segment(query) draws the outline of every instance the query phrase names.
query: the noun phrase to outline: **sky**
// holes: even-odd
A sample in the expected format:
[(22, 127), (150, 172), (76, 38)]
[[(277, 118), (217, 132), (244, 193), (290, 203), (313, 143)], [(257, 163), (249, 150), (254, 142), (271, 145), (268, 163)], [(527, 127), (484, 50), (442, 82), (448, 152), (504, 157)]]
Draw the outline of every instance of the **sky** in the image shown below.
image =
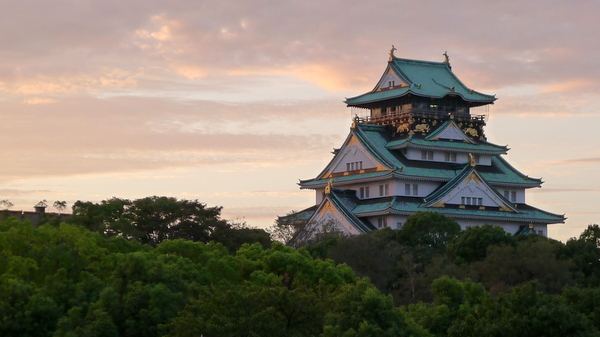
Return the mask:
[(371, 90), (385, 68), (390, 47), (394, 44), (400, 57), (442, 61), (447, 49), (454, 72), (470, 87), (499, 97), (490, 109), (486, 133), (490, 142), (511, 147), (506, 159), (527, 175), (544, 178), (543, 188), (528, 190), (527, 203), (568, 217), (567, 223), (549, 226), (549, 236), (562, 241), (577, 235), (590, 223), (600, 223), (600, 42), (600, 1), (426, 1), (304, 1), (98, 0), (0, 1), (0, 199), (10, 199), (14, 209), (30, 210), (38, 200), (103, 200), (111, 197), (136, 198), (158, 194), (200, 200), (211, 206), (223, 206), (223, 217), (261, 227), (269, 227), (276, 216), (314, 204), (314, 191), (298, 190), (298, 179), (314, 178), (332, 157), (331, 150), (340, 146), (348, 133), (352, 115), (342, 100)]

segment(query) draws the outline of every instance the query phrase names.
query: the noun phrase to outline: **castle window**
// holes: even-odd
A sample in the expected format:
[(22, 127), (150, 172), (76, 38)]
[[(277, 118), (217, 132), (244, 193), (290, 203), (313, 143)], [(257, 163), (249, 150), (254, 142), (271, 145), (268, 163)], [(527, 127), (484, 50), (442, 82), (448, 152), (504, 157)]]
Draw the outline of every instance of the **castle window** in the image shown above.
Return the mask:
[(504, 198), (508, 200), (509, 198), (509, 192), (508, 190), (504, 190), (504, 194), (503, 192)]
[(385, 216), (381, 216), (377, 218), (377, 224), (378, 228), (388, 227), (387, 226), (387, 218)]
[(433, 151), (431, 151), (421, 150), (421, 159), (424, 160), (433, 160)]
[(395, 85), (395, 81), (389, 81), (388, 84), (389, 87), (394, 87)]
[(510, 198), (510, 199), (512, 202), (516, 202), (516, 191), (511, 191)]
[(383, 185), (379, 185), (379, 196), (387, 196), (388, 194), (388, 184), (381, 184)]
[(411, 185), (409, 184), (405, 184), (405, 195), (410, 195), (411, 193)]
[(348, 171), (352, 170), (349, 168), (351, 168), (350, 163), (346, 163), (346, 167), (347, 171)]
[(445, 161), (448, 162), (456, 162), (457, 158), (457, 157), (456, 153), (452, 152), (445, 152)]
[(418, 194), (418, 184), (413, 184), (412, 186), (413, 190), (413, 192), (412, 190), (414, 196), (417, 196)]
[(480, 162), (480, 156), (479, 154), (475, 154), (474, 157), (475, 163), (479, 164)]

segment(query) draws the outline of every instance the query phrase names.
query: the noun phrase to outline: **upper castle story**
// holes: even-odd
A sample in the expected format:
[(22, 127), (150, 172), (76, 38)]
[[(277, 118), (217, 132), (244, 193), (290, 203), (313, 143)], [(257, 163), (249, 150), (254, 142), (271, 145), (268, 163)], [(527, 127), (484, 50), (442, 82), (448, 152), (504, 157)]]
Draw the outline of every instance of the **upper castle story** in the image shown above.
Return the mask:
[(399, 58), (394, 55), (395, 48), (391, 47), (387, 67), (372, 90), (364, 94), (346, 99), (347, 107), (363, 109), (369, 111), (366, 117), (359, 118), (358, 123), (381, 125), (390, 125), (395, 129), (397, 136), (424, 136), (438, 127), (442, 123), (451, 119), (470, 137), (474, 140), (486, 141), (483, 128), (485, 124), (486, 115), (472, 113), (473, 108), (493, 104), (496, 99), (495, 95), (484, 94), (467, 87), (452, 71), (447, 52), (443, 62), (436, 62)]

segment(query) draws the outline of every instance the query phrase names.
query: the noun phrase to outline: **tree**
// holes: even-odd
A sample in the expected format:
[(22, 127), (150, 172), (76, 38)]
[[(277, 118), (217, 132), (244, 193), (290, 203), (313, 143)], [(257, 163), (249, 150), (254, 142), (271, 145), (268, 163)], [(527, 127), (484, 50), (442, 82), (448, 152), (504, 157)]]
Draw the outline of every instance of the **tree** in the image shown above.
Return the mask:
[(595, 244), (599, 249), (600, 247), (600, 226), (597, 224), (593, 224), (588, 226), (580, 236), (580, 240), (581, 240)]
[(2, 206), (6, 209), (4, 210), (9, 210), (14, 204), (10, 201), (7, 199), (2, 199), (4, 200), (0, 200), (0, 206)]
[(561, 251), (561, 256), (572, 260), (575, 266), (576, 276), (580, 285), (585, 286), (600, 286), (600, 248), (599, 244), (600, 236), (600, 227), (597, 225), (590, 225), (577, 239), (573, 238), (569, 239)]
[(492, 246), (488, 248), (486, 259), (473, 263), (470, 267), (471, 277), (483, 283), (487, 288), (496, 293), (506, 291), (516, 286), (532, 281), (537, 281), (540, 288), (546, 291), (555, 293), (560, 291), (565, 286), (573, 283), (573, 277), (571, 271), (575, 265), (570, 259), (561, 258), (560, 253), (563, 246), (560, 242), (537, 236), (519, 240), (515, 246), (506, 245)]
[(220, 218), (221, 207), (208, 207), (204, 204), (196, 200), (179, 200), (175, 198), (153, 196), (131, 201), (126, 199), (114, 198), (97, 203), (77, 201), (73, 207), (73, 221), (86, 227), (110, 236), (119, 236), (139, 241), (148, 244), (155, 245), (167, 239), (175, 239), (179, 238), (206, 242), (210, 240), (211, 234), (219, 228), (228, 227), (228, 223)]
[(599, 336), (599, 331), (595, 328), (590, 320), (556, 295), (548, 295), (538, 290), (534, 284), (528, 284), (516, 288), (492, 301), (487, 301), (475, 307), (461, 309), (458, 316), (449, 327), (447, 337), (459, 336), (463, 337), (498, 336), (531, 337), (544, 336), (551, 337), (574, 336)]
[(410, 246), (424, 246), (436, 249), (445, 248), (449, 241), (453, 239), (460, 231), (460, 226), (453, 220), (435, 212), (418, 212), (409, 216), (399, 232), (399, 236), (404, 243)]
[(58, 210), (59, 214), (61, 214), (67, 206), (67, 202), (65, 201), (61, 201), (55, 200), (53, 204), (53, 207)]
[(482, 260), (486, 256), (488, 247), (493, 245), (514, 244), (515, 240), (511, 235), (504, 231), (501, 227), (488, 225), (482, 226), (470, 227), (460, 233), (452, 240), (448, 246), (448, 252), (450, 256), (460, 263), (470, 263), (475, 261)]

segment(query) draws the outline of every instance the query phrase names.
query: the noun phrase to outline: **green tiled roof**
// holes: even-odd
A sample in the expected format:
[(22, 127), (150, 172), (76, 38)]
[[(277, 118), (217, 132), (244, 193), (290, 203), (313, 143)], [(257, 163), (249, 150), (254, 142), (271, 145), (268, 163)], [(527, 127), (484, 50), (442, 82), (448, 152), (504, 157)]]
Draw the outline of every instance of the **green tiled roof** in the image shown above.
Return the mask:
[(392, 141), (387, 144), (387, 148), (392, 149), (400, 149), (412, 146), (417, 148), (438, 149), (454, 150), (455, 151), (475, 153), (496, 154), (505, 154), (509, 148), (486, 142), (474, 143), (468, 143), (460, 141), (436, 140), (429, 140), (422, 138), (408, 137), (406, 138)]
[(299, 184), (303, 187), (307, 188), (314, 187), (318, 187), (326, 184), (330, 180), (335, 184), (353, 182), (374, 179), (378, 180), (384, 177), (392, 177), (392, 171), (379, 171), (377, 172), (371, 172), (359, 174), (355, 174), (346, 176), (340, 176), (329, 179), (315, 179), (301, 180)]
[(350, 106), (358, 106), (365, 104), (401, 97), (408, 94), (426, 97), (437, 98), (441, 98), (451, 95), (459, 96), (464, 100), (472, 103), (485, 104), (492, 103), (496, 98), (492, 95), (483, 94), (473, 90), (464, 85), (454, 74), (448, 64), (443, 62), (435, 62), (395, 58), (389, 63), (392, 69), (409, 84), (408, 86), (389, 90), (379, 91), (374, 91), (354, 97), (346, 99), (346, 103)]
[[(390, 168), (390, 171), (383, 171), (341, 176), (333, 178), (333, 184), (345, 183), (367, 179), (376, 179), (388, 176), (393, 172), (393, 177), (412, 179), (424, 179), (438, 181), (449, 181), (462, 171), (464, 166), (459, 164), (428, 162), (409, 160), (400, 152), (390, 148), (390, 143), (394, 148), (398, 143), (394, 140), (390, 141), (391, 133), (385, 126), (358, 124), (353, 131), (373, 156)], [(496, 185), (535, 187), (541, 184), (541, 179), (527, 177), (511, 166), (499, 155), (492, 155), (491, 166), (478, 166), (478, 172), (488, 183)], [(307, 188), (322, 187), (327, 183), (328, 178), (316, 179), (300, 180), (301, 187)], [(495, 145), (487, 143), (483, 144), (469, 144), (456, 142), (457, 146), (475, 146), (487, 149)], [(422, 142), (437, 143), (448, 145), (449, 141), (430, 141), (422, 140)]]
[(490, 220), (544, 223), (548, 224), (553, 223), (561, 223), (565, 220), (564, 216), (547, 212), (525, 204), (515, 204), (516, 212), (507, 212), (488, 208), (483, 210), (476, 208), (453, 208), (447, 207), (443, 208), (429, 207), (424, 206), (421, 198), (391, 197), (368, 200), (360, 200), (352, 210), (353, 213), (359, 217), (372, 216), (389, 213), (396, 214), (409, 215), (414, 213), (427, 211), (432, 212), (437, 212), (450, 217), (457, 218), (467, 218), (478, 219), (483, 221)]
[[(401, 176), (426, 178), (447, 181), (453, 178), (462, 170), (463, 166), (453, 167), (446, 163), (432, 164), (409, 160), (404, 157), (401, 153), (392, 150), (387, 147), (389, 137), (391, 136), (385, 126), (359, 124), (356, 131), (360, 138), (371, 145), (368, 149), (373, 149), (396, 169), (396, 173)], [(498, 155), (492, 157), (492, 166), (488, 169), (482, 167), (480, 171), (481, 176), (490, 183), (495, 184), (519, 185), (532, 186), (538, 186), (542, 183), (539, 179), (531, 178), (524, 175), (512, 167)]]

